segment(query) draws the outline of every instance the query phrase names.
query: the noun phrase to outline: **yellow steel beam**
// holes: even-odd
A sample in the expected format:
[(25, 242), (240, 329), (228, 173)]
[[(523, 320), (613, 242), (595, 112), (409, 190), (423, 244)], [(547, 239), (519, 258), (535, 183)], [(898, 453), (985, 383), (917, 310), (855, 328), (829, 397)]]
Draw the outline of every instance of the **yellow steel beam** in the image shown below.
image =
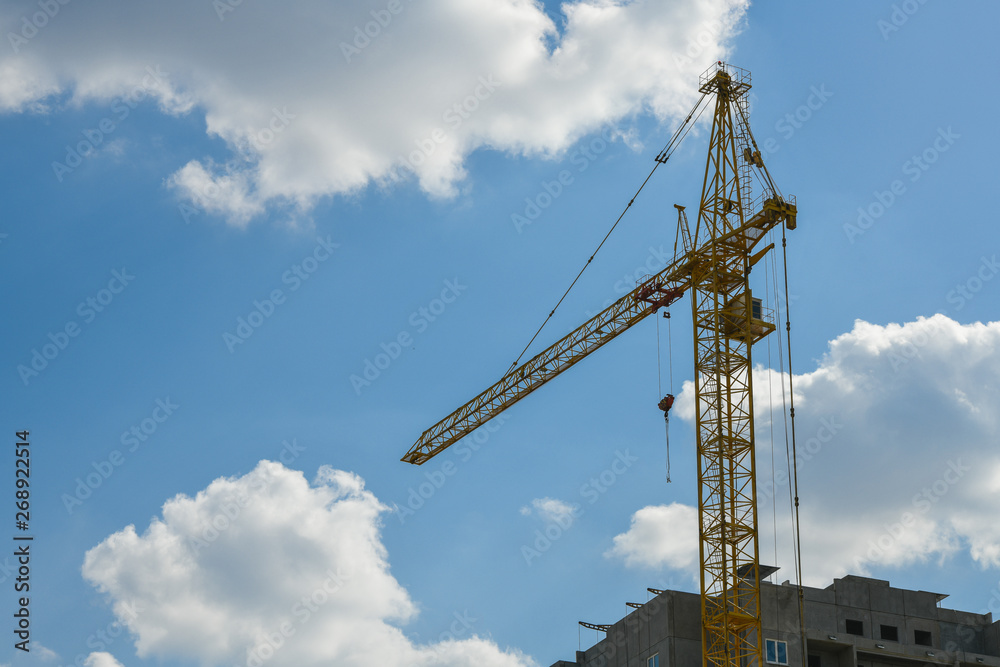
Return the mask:
[[(408, 463), (422, 464), (524, 397), (655, 311), (659, 307), (668, 306), (689, 288), (691, 271), (712, 263), (711, 247), (700, 247), (679, 258), (601, 312), (531, 359), (506, 374), (497, 382), (425, 431), (401, 460)], [(750, 251), (767, 231), (783, 221), (787, 206), (794, 213), (794, 205), (775, 199), (767, 199), (760, 211), (741, 226), (729, 230), (720, 240), (727, 243)]]
[(772, 196), (751, 216), (750, 167), (738, 159), (746, 154), (749, 129), (737, 123), (750, 84), (748, 72), (721, 63), (703, 74), (701, 92), (714, 94), (716, 100), (695, 240), (705, 260), (693, 265), (691, 280), (695, 357), (695, 388), (698, 470), (699, 527), (704, 665), (714, 667), (757, 667), (763, 664), (760, 615), (759, 571), (751, 368), (751, 345), (775, 328), (755, 316), (749, 284), (749, 270), (769, 248), (753, 255), (752, 248), (778, 220), (794, 225), (795, 204)]
[(667, 306), (682, 295), (688, 284), (688, 271), (685, 258), (681, 258), (646, 280), (629, 293), (542, 352), (509, 372), (493, 385), (424, 432), (401, 460), (408, 463), (422, 464), (553, 378), (661, 307)]

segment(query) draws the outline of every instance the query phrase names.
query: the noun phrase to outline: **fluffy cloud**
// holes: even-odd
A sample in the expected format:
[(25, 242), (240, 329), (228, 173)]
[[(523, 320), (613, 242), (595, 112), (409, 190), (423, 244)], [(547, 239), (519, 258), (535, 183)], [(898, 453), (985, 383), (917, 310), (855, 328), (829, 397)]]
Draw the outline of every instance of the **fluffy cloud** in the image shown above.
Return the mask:
[(33, 63), (11, 59), (0, 60), (0, 112), (20, 112), (28, 110), (38, 113), (47, 111), (43, 100), (57, 93), (60, 87), (53, 81), (46, 79), (46, 75)]
[[(54, 651), (36, 640), (34, 640), (31, 645), (31, 650), (37, 659), (43, 662), (53, 662), (59, 659), (59, 655)], [(0, 663), (0, 667), (10, 667), (9, 664)]]
[(278, 11), (266, 4), (186, 0), (142, 5), (142, 11), (124, 11), (122, 1), (96, 0), (81, 8), (68, 4), (36, 31), (26, 27), (38, 6), (23, 0), (2, 10), (4, 22), (32, 35), (0, 56), (0, 110), (21, 111), (62, 103), (110, 103), (114, 98), (155, 99), (166, 113), (203, 112), (209, 135), (224, 140), (234, 158), (223, 166), (197, 154), (167, 181), (182, 197), (239, 225), (273, 205), (305, 211), (323, 196), (354, 192), (373, 182), (383, 185), (414, 177), (430, 196), (452, 197), (465, 176), (464, 162), (469, 153), (482, 147), (523, 155), (556, 155), (585, 134), (638, 113), (650, 112), (665, 120), (685, 113), (695, 98), (697, 76), (710, 63), (727, 55), (729, 42), (740, 27), (749, 0), (683, 0), (666, 4), (649, 0), (580, 0), (564, 3), (558, 27), (535, 0), (438, 0), (415, 3), (403, 0), (344, 3), (284, 2)]
[(662, 567), (684, 571), (695, 576), (698, 566), (698, 530), (697, 509), (677, 502), (666, 506), (647, 506), (633, 514), (628, 532), (615, 536), (613, 548), (607, 552), (605, 556), (622, 558), (627, 566)]
[(546, 497), (539, 499), (534, 499), (529, 506), (525, 506), (521, 508), (520, 513), (525, 516), (536, 515), (544, 521), (561, 525), (566, 525), (572, 522), (574, 516), (579, 508), (557, 499)]
[[(794, 378), (799, 489), (801, 504), (803, 558), (806, 584), (821, 585), (847, 573), (870, 574), (872, 567), (897, 567), (930, 560), (943, 561), (963, 549), (982, 567), (1000, 567), (1000, 531), (994, 518), (1000, 497), (1000, 399), (1000, 322), (962, 325), (941, 314), (903, 324), (876, 325), (857, 320), (853, 330), (836, 338), (814, 370)], [(790, 486), (781, 419), (781, 375), (758, 367), (754, 377), (761, 560), (791, 568)], [(633, 566), (685, 568), (667, 545), (667, 536), (680, 530), (682, 511), (648, 506), (634, 515), (630, 531), (617, 536), (611, 553)], [(676, 415), (693, 420), (693, 386), (687, 382), (676, 403)], [(770, 415), (775, 414), (774, 453), (771, 449)], [(776, 466), (772, 477), (772, 452)], [(775, 534), (779, 547), (775, 557)]]
[(111, 654), (104, 652), (94, 652), (89, 655), (84, 662), (84, 667), (123, 667), (123, 665), (114, 658)]
[[(417, 667), (522, 667), (535, 664), (529, 659), (476, 636), (416, 646), (395, 626), (415, 617), (416, 606), (389, 571), (387, 553), (380, 540), (380, 514), (387, 509), (366, 488), (358, 476), (324, 466), (311, 486), (301, 473), (265, 460), (244, 477), (217, 479), (193, 498), (181, 495), (169, 500), (142, 536), (130, 525), (87, 552), (82, 572), (85, 578), (110, 598), (117, 617), (133, 633), (138, 656), (197, 661), (202, 664), (293, 666), (330, 665), (366, 667), (378, 664), (413, 665)], [(117, 664), (105, 654), (92, 654), (90, 667), (110, 667)]]

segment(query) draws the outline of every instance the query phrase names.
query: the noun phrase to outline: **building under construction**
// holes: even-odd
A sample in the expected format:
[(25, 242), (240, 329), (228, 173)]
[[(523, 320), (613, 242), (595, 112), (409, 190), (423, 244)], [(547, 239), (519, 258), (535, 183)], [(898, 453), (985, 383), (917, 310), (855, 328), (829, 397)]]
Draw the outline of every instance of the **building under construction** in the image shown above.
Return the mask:
[[(1000, 620), (994, 621), (990, 613), (963, 612), (940, 606), (945, 594), (895, 588), (887, 581), (850, 575), (836, 580), (824, 589), (803, 587), (806, 644), (805, 667), (886, 667), (948, 665), (955, 667), (1000, 666)], [(575, 661), (558, 661), (551, 667), (686, 667), (703, 664), (702, 648), (701, 597), (697, 594), (677, 591), (649, 589), (656, 595), (644, 604), (629, 603), (632, 612), (610, 625), (583, 624), (604, 631), (607, 637), (586, 650), (577, 652)], [(760, 581), (760, 594), (764, 663), (771, 665), (803, 667), (797, 586)], [(777, 569), (763, 567), (760, 574), (768, 576)]]

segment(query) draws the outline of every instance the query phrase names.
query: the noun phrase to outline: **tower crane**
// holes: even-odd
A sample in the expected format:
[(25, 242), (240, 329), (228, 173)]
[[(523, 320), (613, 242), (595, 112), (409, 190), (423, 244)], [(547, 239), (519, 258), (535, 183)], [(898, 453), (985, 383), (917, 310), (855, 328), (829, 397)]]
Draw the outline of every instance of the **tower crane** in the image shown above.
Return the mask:
[[(684, 245), (667, 267), (643, 280), (632, 291), (524, 363), (510, 369), (500, 380), (425, 431), (401, 460), (421, 465), (628, 329), (690, 291), (694, 334), (694, 370), (697, 453), (702, 634), (704, 666), (722, 667), (762, 665), (758, 539), (751, 369), (751, 346), (776, 329), (750, 288), (749, 271), (775, 244), (757, 249), (767, 232), (783, 224), (787, 230), (795, 230), (797, 209), (794, 197), (781, 195), (768, 173), (747, 121), (747, 92), (751, 88), (749, 71), (719, 61), (699, 77), (701, 99), (695, 109), (713, 95), (715, 101), (707, 160), (695, 232), (678, 230)], [(755, 175), (762, 191), (753, 201)], [(678, 206), (679, 217), (686, 223), (684, 209)], [(656, 161), (666, 162), (666, 150)]]

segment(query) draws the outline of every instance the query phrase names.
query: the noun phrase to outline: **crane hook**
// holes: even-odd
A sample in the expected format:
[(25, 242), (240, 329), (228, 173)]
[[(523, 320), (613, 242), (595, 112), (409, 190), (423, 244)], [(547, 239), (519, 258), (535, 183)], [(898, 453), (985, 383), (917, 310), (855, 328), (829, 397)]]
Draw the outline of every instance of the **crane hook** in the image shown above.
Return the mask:
[(666, 479), (667, 483), (671, 483), (670, 472), (669, 439), (669, 412), (674, 402), (674, 395), (668, 394), (658, 402), (658, 408), (664, 412), (666, 440)]

